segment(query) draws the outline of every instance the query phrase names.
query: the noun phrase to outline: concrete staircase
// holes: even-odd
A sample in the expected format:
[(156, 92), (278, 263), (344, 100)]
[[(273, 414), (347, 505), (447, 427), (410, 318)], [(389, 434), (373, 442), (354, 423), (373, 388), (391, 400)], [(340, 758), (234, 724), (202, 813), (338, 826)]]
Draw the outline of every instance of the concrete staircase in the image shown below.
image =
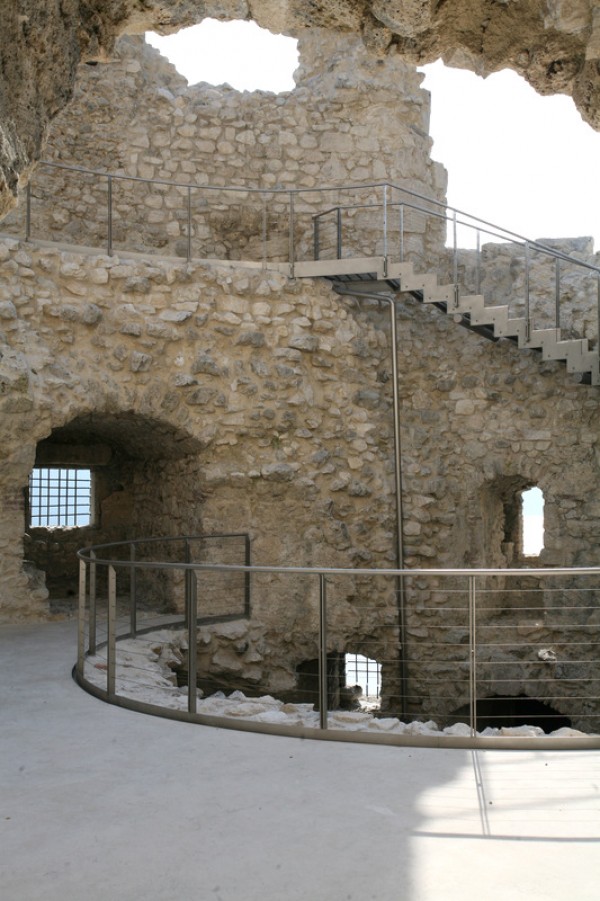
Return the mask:
[(538, 350), (545, 361), (563, 361), (569, 373), (577, 374), (581, 383), (600, 385), (600, 360), (597, 350), (591, 350), (587, 338), (562, 340), (560, 329), (552, 328), (536, 329), (524, 318), (511, 318), (508, 305), (486, 306), (484, 295), (461, 295), (456, 284), (439, 284), (437, 275), (430, 273), (416, 273), (411, 263), (390, 263), (379, 257), (295, 263), (294, 277), (326, 277), (341, 294), (376, 294), (407, 293), (425, 304), (431, 304), (454, 319), (457, 323), (494, 341), (504, 337), (513, 341), (521, 348)]

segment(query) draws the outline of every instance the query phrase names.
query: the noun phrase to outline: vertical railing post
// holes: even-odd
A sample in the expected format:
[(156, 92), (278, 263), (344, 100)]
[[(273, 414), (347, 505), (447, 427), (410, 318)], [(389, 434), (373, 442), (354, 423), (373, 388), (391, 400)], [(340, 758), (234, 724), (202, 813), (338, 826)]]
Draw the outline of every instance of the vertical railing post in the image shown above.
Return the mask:
[[(244, 610), (246, 618), (250, 618), (251, 608), (251, 574), (248, 569), (245, 573)], [(245, 544), (245, 566), (249, 567), (251, 564), (251, 556), (250, 537), (247, 533), (244, 538)]]
[(479, 295), (481, 294), (481, 238), (480, 231), (481, 230), (477, 229), (476, 236), (476, 294)]
[(108, 566), (108, 608), (107, 613), (108, 617), (107, 628), (107, 692), (109, 700), (113, 700), (116, 694), (116, 569), (112, 566)]
[[(184, 610), (186, 622), (189, 616), (189, 593), (188, 589), (189, 587), (186, 581), (184, 579)], [(185, 538), (184, 562), (188, 565), (191, 561), (191, 556), (190, 543), (188, 538)], [(185, 573), (186, 579), (187, 577), (188, 571), (186, 568)]]
[(319, 574), (319, 694), (320, 728), (327, 729), (328, 721), (328, 672), (327, 649), (327, 597), (326, 580), (324, 574)]
[(384, 183), (383, 190), (383, 271), (384, 277), (387, 276), (388, 270), (388, 185)]
[(78, 640), (77, 673), (79, 678), (83, 678), (84, 672), (85, 644), (85, 628), (86, 594), (87, 567), (84, 560), (79, 560), (79, 586), (78, 609)]
[(107, 199), (107, 212), (108, 216), (107, 227), (107, 251), (109, 256), (112, 256), (113, 252), (113, 231), (112, 212), (113, 214), (112, 205), (112, 176), (108, 174)]
[(25, 240), (28, 241), (30, 240), (31, 232), (31, 186), (29, 182), (28, 182), (26, 190), (26, 221)]
[(468, 599), (469, 621), (469, 706), (470, 714), (469, 718), (472, 737), (475, 737), (477, 730), (477, 682), (476, 675), (477, 655), (476, 632), (476, 580), (474, 575), (468, 577)]
[(262, 223), (261, 227), (262, 231), (261, 235), (262, 251), (262, 263), (264, 268), (266, 268), (268, 254), (267, 250), (268, 230), (268, 207), (267, 194), (262, 194)]
[(457, 214), (455, 209), (453, 212), (453, 284), (458, 286), (458, 257), (457, 234)]
[(135, 543), (130, 545), (130, 559), (131, 563), (130, 570), (130, 629), (131, 637), (135, 639), (137, 632), (137, 609), (136, 586), (136, 579), (137, 571), (135, 563), (136, 557)]
[(528, 342), (531, 337), (530, 295), (530, 251), (529, 242), (525, 242), (525, 308), (526, 330), (526, 338)]
[(90, 574), (89, 597), (89, 651), (90, 655), (95, 655), (97, 648), (97, 565), (95, 561), (96, 555), (94, 551), (90, 551)]
[(187, 187), (187, 261), (190, 262), (191, 260), (191, 236), (192, 238), (191, 229), (191, 187), (189, 184)]
[(295, 218), (294, 197), (294, 193), (290, 191), (289, 196), (289, 256), (290, 278), (295, 278)]
[(400, 203), (399, 214), (399, 228), (400, 250), (400, 262), (404, 262), (405, 251), (404, 244), (404, 205)]
[(188, 638), (188, 712), (194, 715), (197, 711), (197, 583), (195, 570), (189, 567), (185, 571), (185, 584)]
[(600, 355), (600, 273), (597, 277), (597, 341), (596, 346), (599, 357)]
[(342, 214), (341, 207), (338, 207), (337, 210), (336, 220), (337, 232), (337, 240), (336, 245), (337, 259), (342, 259)]
[(318, 261), (320, 257), (320, 218), (318, 215), (313, 217), (313, 252), (314, 260)]
[(561, 327), (560, 295), (561, 294), (560, 283), (561, 276), (560, 275), (560, 260), (557, 256), (555, 260), (555, 326), (558, 331)]

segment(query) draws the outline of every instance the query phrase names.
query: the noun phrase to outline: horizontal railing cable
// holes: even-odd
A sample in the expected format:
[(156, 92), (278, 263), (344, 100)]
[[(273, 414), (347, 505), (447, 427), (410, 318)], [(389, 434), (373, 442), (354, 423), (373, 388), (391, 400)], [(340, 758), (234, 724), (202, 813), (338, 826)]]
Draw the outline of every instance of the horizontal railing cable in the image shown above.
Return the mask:
[[(228, 728), (337, 740), (456, 747), (600, 748), (600, 664), (598, 628), (585, 620), (600, 608), (593, 604), (560, 607), (560, 580), (565, 582), (563, 597), (600, 585), (600, 567), (441, 569), (431, 568), (415, 570), (239, 564), (189, 559), (189, 547), (210, 545), (210, 535), (109, 543), (80, 551), (80, 618), (77, 678), (81, 685), (103, 699), (136, 710)], [(543, 600), (545, 583), (549, 585), (551, 609), (562, 611), (548, 621), (541, 606), (529, 612), (516, 607), (490, 609), (485, 603), (491, 592), (489, 581), (499, 579), (504, 587), (513, 579), (535, 576)], [(398, 578), (403, 582), (407, 607), (405, 613), (410, 652), (404, 657), (405, 679), (399, 680), (400, 647), (397, 611), (392, 602)], [(247, 609), (243, 600), (244, 580), (232, 595), (228, 581), (233, 574), (245, 574), (257, 602)], [(273, 667), (288, 672), (288, 690), (281, 695), (268, 674)], [(247, 555), (248, 535), (236, 533), (241, 553)], [(158, 592), (160, 609), (180, 605), (169, 613), (149, 609)], [(136, 608), (137, 633), (131, 629), (131, 603)], [(343, 664), (345, 653), (350, 661), (360, 655), (367, 664)], [(128, 584), (133, 566), (137, 574), (131, 598)], [(220, 616), (208, 615), (216, 595)], [(223, 545), (224, 536), (214, 542), (213, 550)], [(266, 655), (270, 662), (266, 669), (259, 663)], [(170, 547), (168, 559), (157, 556)], [(478, 596), (478, 582), (487, 586)], [(346, 680), (358, 683), (342, 689)]]

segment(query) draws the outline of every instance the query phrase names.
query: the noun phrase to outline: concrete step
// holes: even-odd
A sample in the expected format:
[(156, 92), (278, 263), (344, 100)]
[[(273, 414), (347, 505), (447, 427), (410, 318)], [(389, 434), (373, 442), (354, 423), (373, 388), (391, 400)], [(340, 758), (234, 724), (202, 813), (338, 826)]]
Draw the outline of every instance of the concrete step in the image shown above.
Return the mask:
[(367, 293), (418, 293), (423, 303), (445, 305), (446, 313), (459, 319), (467, 316), (470, 326), (490, 329), (496, 339), (503, 337), (516, 339), (519, 348), (540, 350), (544, 361), (556, 360), (565, 362), (568, 373), (589, 374), (592, 385), (600, 385), (600, 363), (597, 351), (590, 351), (588, 339), (562, 339), (560, 329), (553, 328), (529, 330), (527, 320), (521, 317), (511, 318), (508, 305), (486, 305), (484, 295), (460, 295), (455, 284), (439, 284), (437, 276), (432, 273), (415, 273), (411, 263), (388, 263), (386, 270), (384, 258), (368, 258), (297, 263), (294, 271), (297, 277), (340, 276), (346, 280), (353, 275), (364, 277), (356, 282), (356, 288)]

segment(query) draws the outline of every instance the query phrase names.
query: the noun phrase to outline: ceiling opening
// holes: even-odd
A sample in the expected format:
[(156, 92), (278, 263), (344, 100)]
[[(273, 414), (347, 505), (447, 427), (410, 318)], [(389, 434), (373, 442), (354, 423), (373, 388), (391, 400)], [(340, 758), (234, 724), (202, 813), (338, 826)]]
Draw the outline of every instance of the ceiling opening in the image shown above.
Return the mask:
[(188, 81), (190, 85), (203, 82), (215, 85), (227, 84), (239, 91), (251, 91), (260, 90), (278, 93), (292, 91), (295, 86), (293, 74), (298, 65), (297, 40), (274, 34), (252, 22), (244, 21), (223, 22), (212, 19), (205, 19), (199, 24), (164, 37), (151, 32), (146, 34), (146, 40), (166, 57)]

